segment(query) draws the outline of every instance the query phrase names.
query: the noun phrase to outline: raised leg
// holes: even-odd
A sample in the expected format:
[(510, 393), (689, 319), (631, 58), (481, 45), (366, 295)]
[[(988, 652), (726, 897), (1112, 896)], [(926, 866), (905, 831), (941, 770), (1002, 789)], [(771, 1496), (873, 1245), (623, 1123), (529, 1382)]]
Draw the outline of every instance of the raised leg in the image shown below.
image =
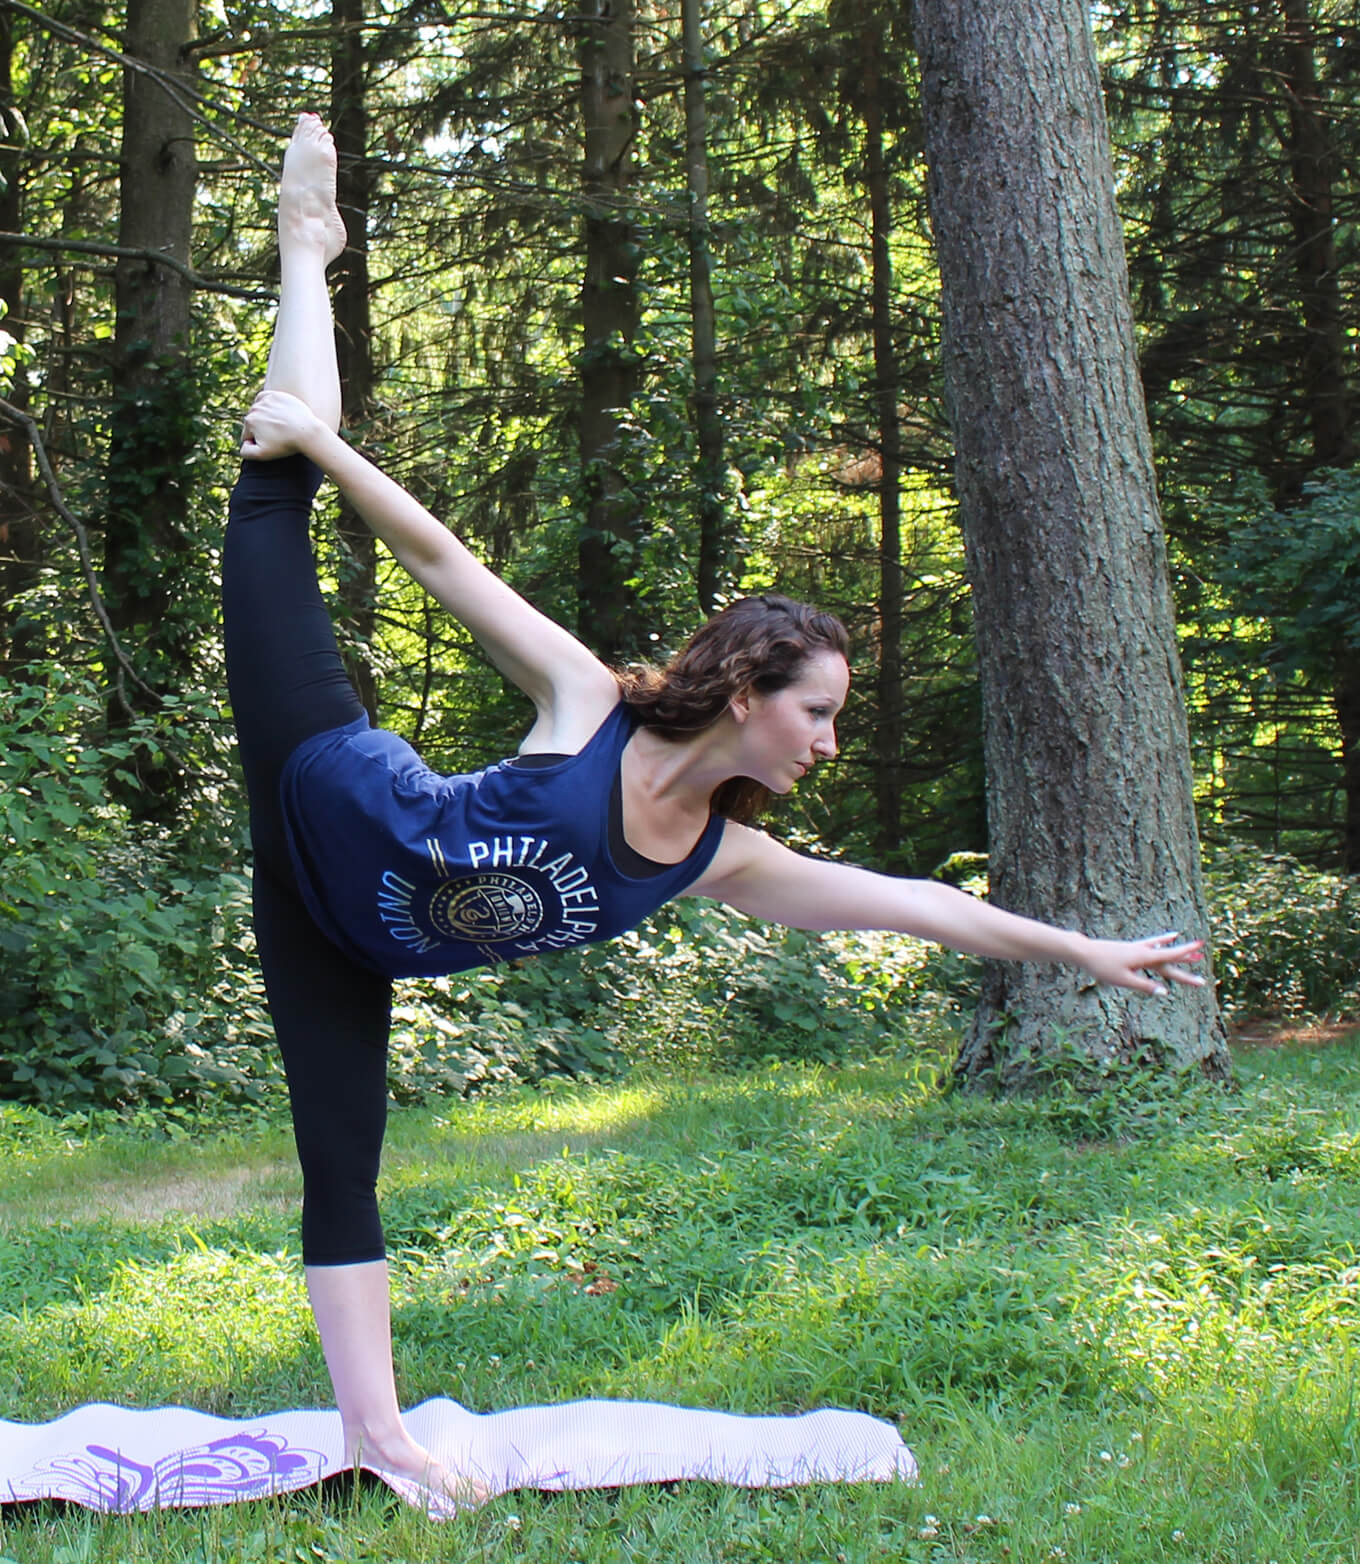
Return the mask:
[(333, 429), (340, 428), (341, 398), (330, 297), (325, 278), (326, 267), (343, 252), (347, 233), (336, 203), (336, 153), (332, 137), (317, 115), (301, 115), (285, 155), (279, 194), (278, 229), (281, 270), (280, 298), (265, 387), (290, 393), (304, 402)]

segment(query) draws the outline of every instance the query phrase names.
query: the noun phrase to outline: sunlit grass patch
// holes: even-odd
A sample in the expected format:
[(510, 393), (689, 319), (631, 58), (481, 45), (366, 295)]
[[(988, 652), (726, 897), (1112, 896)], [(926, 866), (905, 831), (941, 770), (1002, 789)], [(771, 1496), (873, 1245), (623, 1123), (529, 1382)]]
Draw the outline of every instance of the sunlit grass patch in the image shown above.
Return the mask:
[(639, 1083), (614, 1085), (610, 1090), (585, 1089), (557, 1084), (534, 1093), (519, 1093), (487, 1097), (454, 1104), (451, 1112), (434, 1115), (435, 1142), (446, 1136), (473, 1141), (520, 1134), (627, 1133), (640, 1123), (647, 1123), (668, 1094), (660, 1083)]
[(18, 1222), (87, 1219), (94, 1212), (106, 1213), (118, 1221), (157, 1221), (171, 1211), (214, 1218), (255, 1210), (260, 1200), (295, 1201), (300, 1184), (290, 1138), (284, 1127), (257, 1117), (246, 1130), (192, 1130), (177, 1119), (163, 1127), (149, 1115), (141, 1115), (140, 1133), (111, 1114), (78, 1115), (63, 1119), (46, 1118), (35, 1110), (10, 1105), (0, 1110), (0, 1141), (6, 1153), (0, 1179), (13, 1197), (0, 1203), (0, 1232)]
[(1342, 1364), (1345, 1376), (1353, 1372), (1360, 1333), (1360, 1271), (1351, 1245), (1330, 1253), (1319, 1229), (1287, 1232), (1282, 1242), (1274, 1237), (1282, 1223), (1249, 1211), (1225, 1216), (1195, 1208), (1148, 1228), (1115, 1223), (1110, 1254), (1080, 1266), (1081, 1287), (1071, 1306), (1079, 1327), (1117, 1363), (1110, 1384), (1128, 1395), (1160, 1395), (1199, 1387), (1211, 1391), (1226, 1383), (1258, 1389), (1287, 1382), (1303, 1371), (1326, 1378)]
[(7, 1404), (24, 1406), (30, 1418), (94, 1399), (133, 1405), (184, 1404), (227, 1416), (276, 1404), (305, 1405), (328, 1399), (323, 1370), (310, 1324), (300, 1267), (283, 1257), (187, 1247), (159, 1260), (127, 1259), (116, 1262), (104, 1286), (20, 1316), (0, 1316), (0, 1353), (6, 1361)]
[[(921, 1490), (827, 1489), (771, 1496), (700, 1487), (553, 1498), (513, 1495), (444, 1530), (373, 1492), (349, 1490), (218, 1514), (115, 1523), (72, 1516), (3, 1522), (0, 1554), (23, 1560), (216, 1558), (638, 1560), (905, 1560), (912, 1564), (1056, 1559), (1220, 1564), (1355, 1561), (1360, 1511), (1355, 1321), (1360, 1317), (1360, 1105), (1355, 1044), (1258, 1056), (1239, 1093), (1167, 1093), (1138, 1104), (1064, 1097), (996, 1103), (948, 1093), (934, 1072), (906, 1073), (894, 1059), (845, 1069), (787, 1064), (726, 1076), (567, 1086), (395, 1114), (383, 1199), (393, 1252), (398, 1375), (406, 1402), (448, 1394), (479, 1410), (582, 1396), (652, 1397), (759, 1413), (846, 1404), (896, 1421), (922, 1461)], [(0, 1372), (10, 1416), (49, 1417), (77, 1400), (178, 1401), (238, 1413), (325, 1400), (326, 1385), (276, 1178), (280, 1130), (248, 1135), (212, 1166), (246, 1169), (238, 1210), (193, 1216), (170, 1209), (51, 1224), (20, 1173), (0, 1166), (11, 1225), (1, 1260)], [(166, 1190), (180, 1174), (185, 1147), (112, 1129), (67, 1166)], [(36, 1156), (69, 1157), (37, 1122), (27, 1128)]]
[[(629, 1081), (605, 1086), (552, 1081), (532, 1092), (515, 1092), (456, 1102), (441, 1110), (418, 1109), (396, 1115), (389, 1132), (387, 1163), (394, 1169), (404, 1165), (408, 1148), (422, 1165), (428, 1165), (432, 1152), (445, 1151), (451, 1159), (480, 1164), (556, 1153), (565, 1146), (578, 1150), (627, 1147), (635, 1143), (678, 1150), (698, 1140), (734, 1144), (763, 1138), (774, 1125), (803, 1119), (809, 1105), (825, 1095), (844, 1115), (846, 1083), (864, 1071), (831, 1072), (816, 1066), (776, 1067), (750, 1074), (661, 1077), (642, 1072)], [(883, 1103), (882, 1076), (876, 1071), (861, 1101), (866, 1112), (893, 1111)], [(897, 1071), (894, 1085), (902, 1089), (901, 1071)]]

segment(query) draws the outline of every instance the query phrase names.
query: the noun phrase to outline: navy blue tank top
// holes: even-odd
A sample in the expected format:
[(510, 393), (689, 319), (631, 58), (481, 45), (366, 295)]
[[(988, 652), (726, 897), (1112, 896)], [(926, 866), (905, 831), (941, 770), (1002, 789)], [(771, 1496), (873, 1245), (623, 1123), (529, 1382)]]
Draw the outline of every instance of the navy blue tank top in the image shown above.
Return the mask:
[(432, 771), (406, 741), (361, 719), (304, 741), (290, 756), (281, 778), (281, 801), (298, 881), (306, 906), (324, 934), (356, 960), (393, 977), (432, 976), (606, 939), (624, 931), (693, 883), (708, 867), (721, 839), (725, 821), (714, 815), (686, 859), (640, 878), (623, 871), (610, 853), (608, 821), (611, 790), (636, 719), (620, 702), (579, 753), (547, 766), (521, 767), (506, 760), (475, 774), (447, 776)]

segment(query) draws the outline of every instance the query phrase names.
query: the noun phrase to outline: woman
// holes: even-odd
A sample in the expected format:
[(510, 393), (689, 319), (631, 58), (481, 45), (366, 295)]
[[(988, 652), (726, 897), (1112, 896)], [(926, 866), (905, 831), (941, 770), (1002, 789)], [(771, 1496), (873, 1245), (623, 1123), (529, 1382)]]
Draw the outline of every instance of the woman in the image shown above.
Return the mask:
[[(339, 438), (340, 393), (325, 270), (346, 242), (335, 200), (335, 147), (318, 118), (303, 116), (287, 152), (280, 190), (281, 299), (265, 388), (248, 413), (222, 568), (228, 675), (251, 804), (256, 929), (271, 1011), (286, 1067), (304, 1184), (303, 1244), (308, 1290), (345, 1429), (347, 1455), (462, 1500), (480, 1496), (474, 1474), (444, 1472), (404, 1431), (393, 1380), (387, 1274), (375, 1192), (385, 1113), (385, 1059), (391, 977), (436, 973), (611, 936), (676, 894), (712, 896), (755, 916), (810, 929), (894, 929), (989, 957), (1080, 964), (1100, 981), (1165, 994), (1156, 974), (1187, 984), (1203, 981), (1180, 968), (1202, 948), (1170, 934), (1133, 942), (1094, 940), (1012, 915), (939, 884), (894, 878), (796, 854), (744, 823), (765, 792), (785, 794), (816, 762), (836, 754), (835, 721), (848, 689), (847, 639), (837, 620), (781, 598), (747, 599), (710, 621), (666, 671), (623, 684), (588, 651), (482, 567), (440, 523)], [(307, 531), (311, 499), (324, 472), (409, 572), (475, 635), (501, 671), (531, 698), (537, 715), (516, 757), (470, 779), (434, 776), (399, 738), (371, 728), (345, 673), (317, 584)]]

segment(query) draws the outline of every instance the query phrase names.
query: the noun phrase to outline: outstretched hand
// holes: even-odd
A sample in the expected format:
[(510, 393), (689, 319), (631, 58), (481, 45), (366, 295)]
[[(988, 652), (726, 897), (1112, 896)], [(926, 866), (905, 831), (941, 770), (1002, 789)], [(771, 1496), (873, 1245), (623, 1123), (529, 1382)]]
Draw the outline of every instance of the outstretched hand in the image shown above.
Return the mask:
[(1165, 996), (1169, 991), (1158, 978), (1189, 986), (1204, 986), (1205, 977), (1183, 970), (1181, 963), (1200, 961), (1205, 944), (1201, 939), (1182, 943), (1178, 932), (1170, 932), (1135, 941), (1091, 940), (1083, 964), (1101, 983), (1129, 988), (1152, 995)]
[(308, 439), (324, 426), (308, 406), (298, 398), (286, 392), (267, 389), (259, 393), (244, 420), (240, 456), (252, 460), (274, 460), (305, 449)]

